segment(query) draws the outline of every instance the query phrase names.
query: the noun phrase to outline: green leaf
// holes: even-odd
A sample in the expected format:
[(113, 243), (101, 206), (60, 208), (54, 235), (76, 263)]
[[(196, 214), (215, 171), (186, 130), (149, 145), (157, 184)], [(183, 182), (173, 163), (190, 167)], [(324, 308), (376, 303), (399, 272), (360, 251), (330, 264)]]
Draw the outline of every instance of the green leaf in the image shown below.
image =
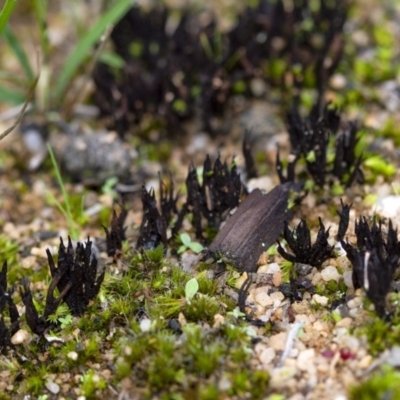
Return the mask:
[(188, 244), (188, 246), (191, 250), (197, 254), (203, 251), (204, 248), (203, 247), (200, 243), (196, 242), (192, 242)]
[(0, 86), (0, 102), (4, 102), (10, 104), (17, 105), (23, 103), (25, 99), (25, 94), (22, 93), (17, 90), (10, 89), (6, 87), (2, 86)]
[(100, 54), (99, 58), (99, 62), (100, 61), (112, 68), (118, 69), (122, 69), (124, 67), (125, 63), (124, 59), (118, 55), (114, 53), (104, 51)]
[(384, 175), (384, 177), (389, 177), (395, 174), (396, 172), (396, 167), (392, 164), (384, 160), (381, 156), (377, 155), (375, 155), (366, 159), (363, 164), (364, 166), (374, 172), (374, 173)]
[(55, 101), (60, 100), (62, 97), (73, 76), (84, 61), (91, 52), (92, 48), (102, 35), (107, 28), (109, 26), (118, 21), (128, 10), (132, 5), (132, 0), (120, 0), (106, 13), (100, 18), (97, 22), (81, 39), (73, 52), (68, 57), (58, 77), (55, 87)]
[(32, 69), (25, 51), (21, 45), (18, 39), (11, 30), (9, 26), (6, 26), (4, 30), (4, 37), (8, 45), (15, 55), (20, 65), (23, 69), (28, 79), (31, 81), (36, 77)]
[(190, 237), (187, 233), (184, 233), (180, 234), (180, 239), (183, 245), (187, 246), (188, 248), (191, 243), (191, 239)]
[(17, 0), (6, 0), (6, 1), (1, 12), (0, 13), (0, 35), (1, 35), (7, 23), (13, 12), (15, 6), (17, 2)]
[(185, 288), (185, 295), (187, 302), (190, 302), (193, 297), (195, 296), (199, 289), (199, 285), (197, 280), (196, 278), (192, 278), (186, 283)]

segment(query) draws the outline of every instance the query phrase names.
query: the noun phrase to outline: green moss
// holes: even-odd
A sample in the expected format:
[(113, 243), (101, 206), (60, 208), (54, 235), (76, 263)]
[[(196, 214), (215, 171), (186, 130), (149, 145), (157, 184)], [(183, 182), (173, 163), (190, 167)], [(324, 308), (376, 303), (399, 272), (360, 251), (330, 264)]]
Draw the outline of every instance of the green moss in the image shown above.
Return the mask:
[(381, 370), (375, 373), (364, 382), (357, 386), (350, 389), (349, 400), (395, 400), (400, 398), (400, 387), (399, 383), (400, 379), (400, 372), (389, 366), (384, 366)]

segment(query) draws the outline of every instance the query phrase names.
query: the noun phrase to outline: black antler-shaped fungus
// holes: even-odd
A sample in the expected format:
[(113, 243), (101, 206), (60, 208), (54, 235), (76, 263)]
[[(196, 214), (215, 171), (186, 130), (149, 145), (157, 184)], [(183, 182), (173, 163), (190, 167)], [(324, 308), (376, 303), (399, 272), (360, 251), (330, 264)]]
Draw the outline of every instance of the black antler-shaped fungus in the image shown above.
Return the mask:
[(47, 292), (44, 312), (42, 317), (39, 315), (33, 302), (32, 295), (29, 285), (29, 281), (26, 277), (22, 281), (22, 288), (20, 288), (20, 294), (25, 307), (25, 315), (27, 323), (31, 330), (38, 335), (42, 335), (51, 326), (51, 322), (47, 319), (50, 315), (56, 312), (57, 308), (72, 286), (72, 283), (68, 283), (57, 298), (53, 295), (56, 288), (63, 276), (63, 271), (57, 270), (54, 275)]
[(107, 227), (103, 226), (106, 234), (106, 240), (107, 252), (108, 256), (115, 257), (121, 252), (122, 248), (122, 241), (126, 240), (124, 224), (127, 214), (127, 212), (124, 208), (118, 216), (114, 209), (111, 223), (111, 227), (110, 231)]
[(96, 256), (92, 248), (92, 241), (88, 240), (83, 244), (77, 243), (75, 252), (70, 238), (68, 238), (68, 245), (66, 248), (61, 237), (58, 258), (58, 266), (56, 267), (50, 251), (46, 250), (52, 276), (60, 293), (65, 294), (63, 298), (70, 309), (72, 314), (78, 316), (82, 315), (86, 309), (90, 300), (94, 299), (98, 293), (105, 274), (105, 270), (99, 273), (97, 269), (98, 261)]
[(142, 190), (143, 218), (140, 228), (140, 235), (137, 241), (137, 248), (150, 249), (158, 247), (161, 243), (166, 249), (167, 245), (167, 223), (163, 215), (159, 213), (154, 191), (152, 188), (149, 192), (143, 185)]
[(372, 302), (378, 315), (384, 318), (387, 314), (386, 309), (386, 296), (390, 292), (393, 280), (394, 274), (397, 268), (400, 255), (400, 244), (397, 237), (397, 229), (394, 229), (390, 219), (385, 241), (381, 220), (377, 225), (375, 220), (370, 228), (365, 216), (355, 222), (355, 231), (357, 238), (357, 248), (352, 245), (347, 241), (341, 240), (341, 244), (347, 253), (347, 257), (353, 266), (353, 274), (352, 276), (354, 288), (364, 288), (368, 297)]
[(333, 246), (329, 245), (328, 241), (329, 235), (329, 227), (326, 231), (321, 219), (319, 217), (319, 230), (314, 244), (311, 244), (311, 238), (310, 231), (305, 220), (301, 220), (296, 228), (292, 232), (289, 228), (287, 222), (285, 224), (283, 236), (290, 248), (294, 254), (287, 253), (278, 241), (277, 249), (280, 255), (289, 261), (299, 263), (308, 264), (318, 268), (321, 267), (322, 263), (333, 256)]
[[(12, 296), (13, 290), (11, 289), (7, 292), (7, 275), (8, 269), (7, 262), (4, 262), (2, 268), (0, 272), (0, 316), (0, 351), (5, 352), (6, 348), (12, 346), (10, 337), (19, 330), (19, 314), (16, 306), (13, 300)], [(6, 325), (4, 319), (4, 312), (8, 305), (8, 313), (10, 320), (11, 324), (9, 328)]]
[(350, 211), (352, 204), (348, 205), (348, 204), (345, 205), (342, 200), (340, 198), (342, 210), (337, 212), (340, 218), (338, 229), (338, 232), (336, 238), (339, 242), (343, 240), (348, 228)]
[(195, 228), (196, 238), (204, 240), (202, 220), (204, 217), (208, 223), (208, 227), (217, 230), (222, 222), (226, 217), (228, 212), (239, 205), (241, 188), (240, 176), (237, 172), (235, 165), (230, 168), (226, 162), (222, 163), (219, 155), (213, 166), (209, 156), (207, 156), (203, 168), (202, 182), (200, 184), (195, 167), (191, 166), (186, 180), (187, 191), (188, 193), (186, 202), (181, 211), (179, 219), (183, 219), (183, 215), (189, 212), (193, 214), (193, 224)]

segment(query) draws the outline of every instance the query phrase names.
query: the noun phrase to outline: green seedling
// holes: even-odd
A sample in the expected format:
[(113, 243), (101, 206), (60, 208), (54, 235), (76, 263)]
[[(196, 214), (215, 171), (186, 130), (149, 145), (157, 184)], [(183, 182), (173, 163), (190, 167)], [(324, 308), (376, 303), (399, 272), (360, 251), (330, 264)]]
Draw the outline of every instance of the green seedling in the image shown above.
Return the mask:
[(187, 233), (183, 233), (179, 235), (180, 240), (182, 243), (178, 250), (178, 254), (182, 254), (183, 253), (187, 250), (189, 249), (193, 251), (194, 253), (199, 254), (204, 249), (202, 245), (200, 243), (196, 242), (192, 242), (191, 238), (190, 237)]
[[(67, 222), (70, 234), (73, 240), (79, 240), (79, 228), (77, 223), (72, 214), (70, 197), (66, 189), (56, 160), (50, 144), (47, 145), (51, 161), (57, 181), (61, 190), (63, 199), (63, 203), (59, 202), (49, 191), (49, 197), (52, 203), (54, 203), (62, 214), (63, 214)], [(83, 217), (84, 212), (82, 208), (80, 217)], [(83, 198), (82, 203), (83, 205)]]
[(199, 284), (196, 278), (192, 278), (186, 283), (185, 288), (185, 297), (188, 304), (190, 304), (190, 302), (197, 293), (199, 289)]

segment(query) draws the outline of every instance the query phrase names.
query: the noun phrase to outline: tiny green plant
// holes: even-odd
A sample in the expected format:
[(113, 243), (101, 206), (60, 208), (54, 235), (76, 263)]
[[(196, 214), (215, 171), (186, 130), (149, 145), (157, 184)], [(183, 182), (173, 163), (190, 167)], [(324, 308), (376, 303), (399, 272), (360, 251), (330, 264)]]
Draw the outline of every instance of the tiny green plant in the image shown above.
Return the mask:
[(197, 242), (193, 242), (190, 237), (187, 233), (183, 233), (179, 235), (180, 240), (182, 243), (178, 250), (178, 254), (182, 254), (183, 253), (188, 249), (192, 250), (193, 252), (197, 254), (201, 252), (204, 248), (201, 244)]
[(190, 302), (197, 293), (199, 289), (199, 284), (196, 278), (192, 278), (186, 283), (185, 288), (185, 297), (188, 304), (190, 304)]
[(79, 237), (79, 230), (77, 224), (72, 215), (70, 198), (64, 184), (59, 168), (50, 144), (47, 145), (47, 146), (56, 177), (58, 183), (61, 190), (63, 199), (63, 203), (59, 202), (54, 195), (49, 192), (49, 196), (51, 201), (56, 205), (59, 210), (64, 216), (68, 224), (70, 235), (73, 240), (77, 240)]

